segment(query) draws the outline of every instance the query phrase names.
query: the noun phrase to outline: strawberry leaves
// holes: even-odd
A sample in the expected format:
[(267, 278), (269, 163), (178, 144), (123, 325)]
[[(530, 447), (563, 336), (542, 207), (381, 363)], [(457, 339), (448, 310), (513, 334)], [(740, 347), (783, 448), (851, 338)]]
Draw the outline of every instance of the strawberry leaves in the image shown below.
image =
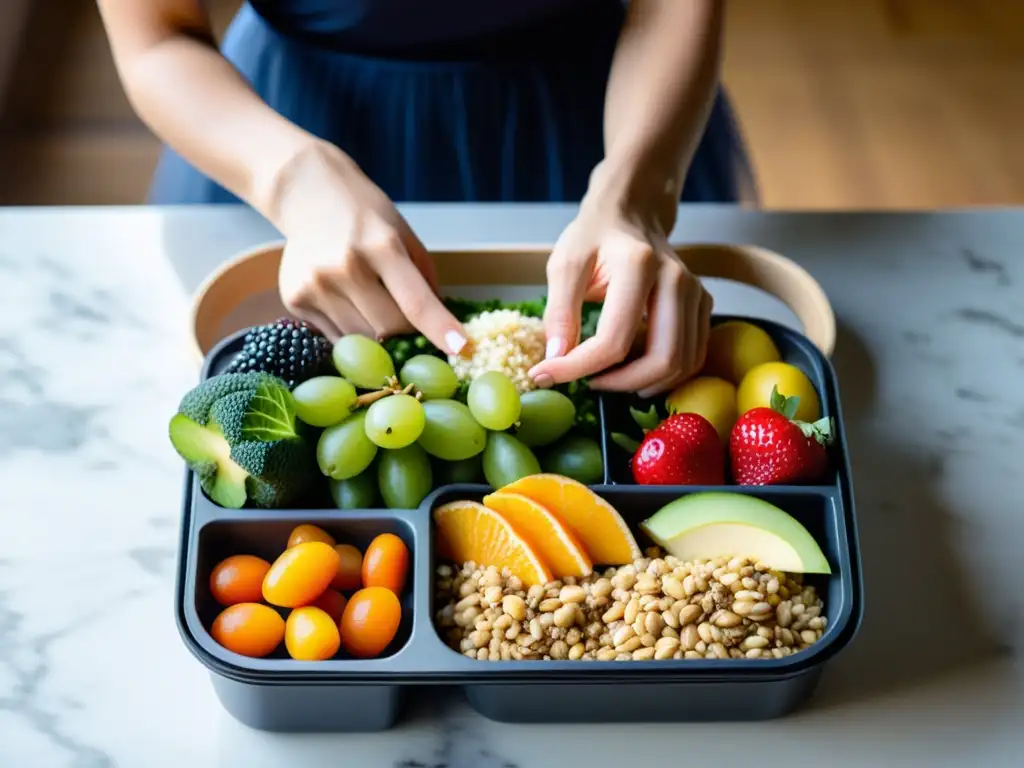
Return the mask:
[(769, 404), (771, 409), (785, 416), (788, 420), (792, 421), (798, 409), (800, 398), (799, 396), (786, 397), (779, 392), (777, 386), (773, 386)]
[[(652, 404), (646, 412), (631, 405), (628, 409), (633, 420), (640, 428), (644, 435), (655, 429), (663, 422), (655, 405)], [(631, 454), (635, 454), (641, 443), (628, 435), (618, 432), (612, 432), (609, 437), (618, 446)]]
[(616, 432), (611, 432), (610, 437), (615, 444), (632, 454), (639, 450), (640, 442), (624, 434)]
[(831, 445), (835, 436), (835, 420), (829, 417), (820, 419), (816, 422), (810, 423), (798, 421), (792, 421), (801, 431), (804, 436), (817, 442), (824, 447)]
[(800, 400), (799, 396), (786, 397), (779, 392), (776, 385), (772, 390), (770, 398), (770, 408), (783, 416), (797, 427), (807, 439), (813, 439), (823, 447), (827, 447), (832, 444), (835, 434), (835, 420), (829, 417), (822, 418), (812, 423), (797, 420), (794, 418), (798, 408)]
[(629, 410), (632, 417), (637, 424), (645, 433), (657, 427), (661, 421), (656, 406), (652, 404), (647, 412), (640, 411), (636, 408), (631, 406)]

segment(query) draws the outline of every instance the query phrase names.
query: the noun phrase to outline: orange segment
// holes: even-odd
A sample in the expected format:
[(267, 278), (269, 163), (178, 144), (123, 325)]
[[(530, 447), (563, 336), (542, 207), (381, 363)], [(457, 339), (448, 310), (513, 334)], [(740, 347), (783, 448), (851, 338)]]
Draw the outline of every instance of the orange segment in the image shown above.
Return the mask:
[(527, 542), (518, 535), (512, 525), (500, 514), (478, 503), (469, 501), (455, 501), (441, 506), (434, 510), (433, 516), (439, 539), (439, 551), (454, 561), (460, 563), (472, 561), (482, 566), (506, 567), (526, 585), (545, 584), (553, 580), (552, 572)]
[(593, 569), (590, 559), (577, 537), (547, 508), (521, 494), (498, 491), (484, 497), (483, 504), (502, 515), (550, 568), (555, 578), (560, 579), (570, 576), (579, 578), (590, 574)]
[(630, 563), (642, 557), (641, 550), (621, 515), (606, 501), (581, 483), (564, 476), (552, 474), (538, 474), (524, 477), (500, 489), (504, 492), (520, 494), (544, 506), (560, 519), (574, 534), (581, 543), (594, 564), (614, 566)]

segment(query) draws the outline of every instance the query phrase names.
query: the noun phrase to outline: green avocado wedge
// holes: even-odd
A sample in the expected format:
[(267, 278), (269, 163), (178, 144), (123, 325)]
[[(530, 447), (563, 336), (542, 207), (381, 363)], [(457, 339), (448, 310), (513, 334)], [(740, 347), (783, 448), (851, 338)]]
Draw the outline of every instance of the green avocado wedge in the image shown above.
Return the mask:
[(764, 500), (742, 494), (716, 491), (696, 493), (680, 497), (666, 505), (639, 526), (661, 549), (683, 561), (706, 560), (721, 557), (747, 557), (781, 571), (792, 573), (832, 574), (832, 570), (826, 556), (807, 529), (798, 521), (778, 507)]

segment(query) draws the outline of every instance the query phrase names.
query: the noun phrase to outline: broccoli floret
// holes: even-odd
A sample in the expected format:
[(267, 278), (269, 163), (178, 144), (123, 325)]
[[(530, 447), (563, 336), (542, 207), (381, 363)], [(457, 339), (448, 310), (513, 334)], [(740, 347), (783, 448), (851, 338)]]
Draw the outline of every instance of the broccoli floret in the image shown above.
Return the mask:
[(184, 396), (170, 424), (170, 439), (176, 450), (198, 477), (203, 490), (219, 505), (240, 509), (248, 500), (258, 507), (271, 508), (284, 506), (303, 492), (313, 477), (314, 455), (297, 419), (293, 397), (284, 381), (265, 373), (242, 373), (217, 376), (203, 382)]

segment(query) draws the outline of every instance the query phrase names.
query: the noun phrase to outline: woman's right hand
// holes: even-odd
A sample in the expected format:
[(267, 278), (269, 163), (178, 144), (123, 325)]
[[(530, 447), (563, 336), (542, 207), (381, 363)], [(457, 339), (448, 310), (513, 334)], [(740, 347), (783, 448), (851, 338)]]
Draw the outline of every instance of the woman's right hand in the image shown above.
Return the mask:
[(345, 154), (330, 145), (319, 145), (296, 159), (281, 173), (275, 193), (278, 225), (287, 240), (279, 272), (279, 291), (287, 310), (319, 329), (332, 343), (344, 334), (357, 333), (380, 339), (417, 330), (445, 353), (458, 354), (466, 343), (464, 329), (438, 299), (434, 266), (425, 248), (385, 194)]

